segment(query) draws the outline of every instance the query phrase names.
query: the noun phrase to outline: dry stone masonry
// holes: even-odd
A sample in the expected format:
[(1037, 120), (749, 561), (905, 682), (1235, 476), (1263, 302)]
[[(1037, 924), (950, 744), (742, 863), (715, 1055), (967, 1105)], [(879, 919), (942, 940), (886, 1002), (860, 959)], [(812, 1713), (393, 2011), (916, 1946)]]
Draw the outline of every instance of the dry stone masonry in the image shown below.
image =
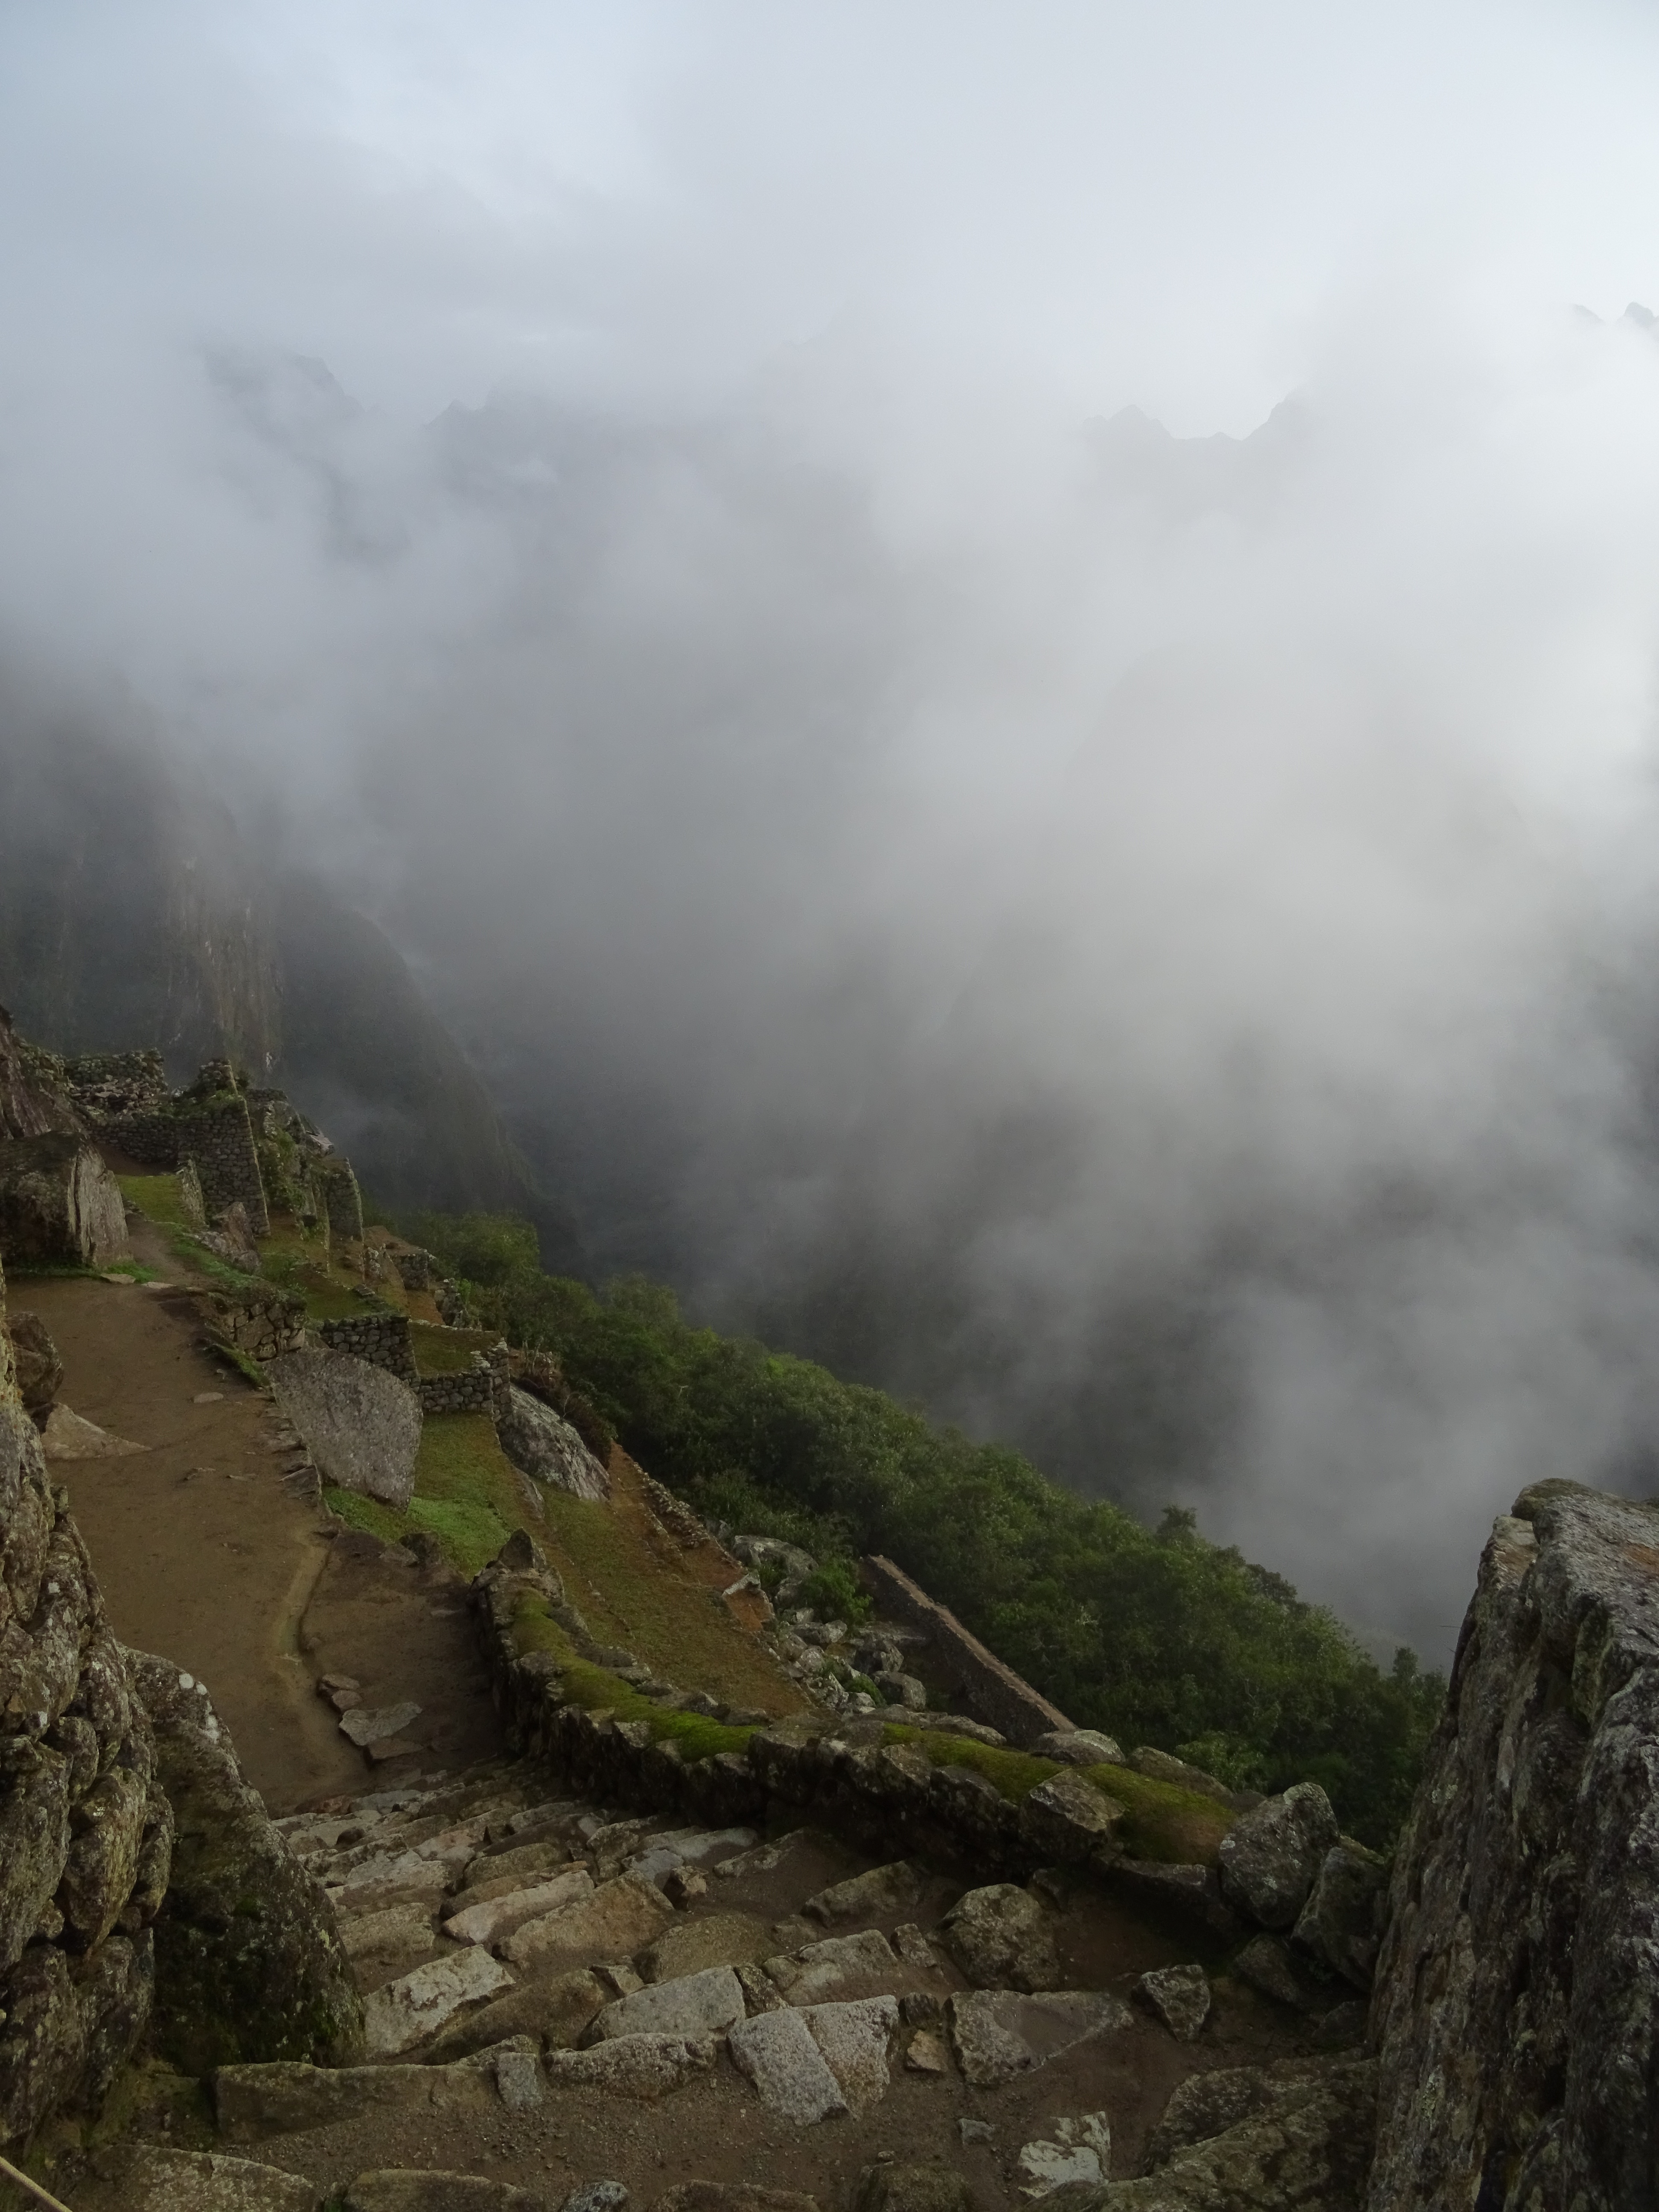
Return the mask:
[(963, 1698), (975, 1715), (1017, 1744), (1028, 1746), (1049, 1731), (1069, 1731), (1073, 1727), (1067, 1717), (1017, 1674), (967, 1630), (949, 1610), (933, 1599), (891, 1561), (878, 1555), (865, 1559), (864, 1571), (882, 1612), (924, 1631), (959, 1680)]

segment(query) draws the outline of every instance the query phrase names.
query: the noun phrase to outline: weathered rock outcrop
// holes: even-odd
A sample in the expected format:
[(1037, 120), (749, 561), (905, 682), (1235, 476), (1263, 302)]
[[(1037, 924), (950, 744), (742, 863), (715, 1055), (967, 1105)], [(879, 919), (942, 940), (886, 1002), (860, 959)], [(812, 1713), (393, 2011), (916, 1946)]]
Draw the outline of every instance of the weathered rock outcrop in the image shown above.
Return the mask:
[(64, 1366), (52, 1340), (39, 1314), (12, 1308), (5, 1325), (9, 1334), (15, 1384), (24, 1407), (39, 1426), (43, 1423), (64, 1381)]
[(52, 1488), (38, 1433), (20, 1403), (11, 1380), (9, 1338), (0, 1331), (0, 2143), (19, 2139), (62, 2106), (96, 2107), (143, 2030), (149, 2008), (153, 1969), (150, 1925), (168, 1877), (171, 1817), (156, 1777), (154, 1743), (63, 1491)]
[(0, 1143), (10, 1143), (48, 1133), (83, 1133), (83, 1125), (68, 1084), (64, 1063), (56, 1056), (28, 1043), (18, 1035), (6, 1010), (0, 1006)]
[(403, 1507), (412, 1495), (422, 1423), (420, 1401), (414, 1389), (382, 1369), (341, 1351), (306, 1348), (269, 1361), (266, 1370), (280, 1411), (302, 1439), (326, 1481)]
[(1380, 2064), (1378, 2149), (1367, 2200), (1372, 2211), (1612, 2212), (1659, 2201), (1659, 1510), (1556, 1482), (1534, 1486), (1494, 1528), (1457, 1650), (1446, 1713), (1397, 1856), (1370, 2021)]
[(102, 1267), (128, 1249), (125, 1216), (120, 1193), (100, 1154), (85, 1139), (71, 1134), (53, 1133), (0, 1146), (0, 1255), (17, 1265)]
[(520, 1388), (510, 1389), (508, 1410), (496, 1423), (501, 1444), (508, 1457), (524, 1473), (591, 1501), (603, 1501), (610, 1496), (609, 1477), (574, 1429), (552, 1408)]
[(171, 1878), (155, 1924), (156, 2004), (153, 2039), (158, 2049), (186, 2072), (199, 2075), (218, 2065), (281, 2060), (349, 2063), (362, 2045), (362, 2006), (331, 1905), (292, 1855), (240, 1771), (229, 1736), (217, 1720), (204, 1686), (164, 1658), (128, 1654), (138, 1696), (153, 1724), (158, 1772), (172, 1806), (176, 1831)]

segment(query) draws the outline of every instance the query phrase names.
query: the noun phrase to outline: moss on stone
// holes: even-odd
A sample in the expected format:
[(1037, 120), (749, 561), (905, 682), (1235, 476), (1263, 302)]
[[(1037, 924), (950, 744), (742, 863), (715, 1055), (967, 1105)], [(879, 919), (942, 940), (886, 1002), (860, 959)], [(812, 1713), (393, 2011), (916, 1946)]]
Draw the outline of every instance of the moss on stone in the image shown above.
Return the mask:
[(563, 1692), (568, 1701), (590, 1711), (607, 1711), (618, 1721), (647, 1723), (654, 1741), (673, 1741), (689, 1763), (726, 1752), (743, 1753), (755, 1731), (752, 1728), (734, 1726), (702, 1716), (663, 1708), (606, 1668), (580, 1656), (565, 1630), (548, 1615), (544, 1601), (527, 1594), (514, 1618), (515, 1644), (521, 1653), (536, 1650), (550, 1653), (561, 1667)]

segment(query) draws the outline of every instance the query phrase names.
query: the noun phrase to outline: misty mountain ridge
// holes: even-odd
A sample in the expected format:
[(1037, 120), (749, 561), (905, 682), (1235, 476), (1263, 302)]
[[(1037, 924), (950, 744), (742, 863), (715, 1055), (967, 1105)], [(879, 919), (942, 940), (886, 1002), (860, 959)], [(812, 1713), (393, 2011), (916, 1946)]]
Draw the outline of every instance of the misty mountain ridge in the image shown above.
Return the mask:
[(551, 1249), (578, 1257), (504, 1131), (484, 1090), (384, 933), (318, 877), (263, 856), (223, 803), (144, 750), (48, 714), (15, 687), (0, 709), (0, 996), (27, 1034), (60, 1054), (159, 1047), (175, 1083), (221, 1054), (285, 1089), (356, 1152), (380, 1205), (511, 1209), (539, 1217)]

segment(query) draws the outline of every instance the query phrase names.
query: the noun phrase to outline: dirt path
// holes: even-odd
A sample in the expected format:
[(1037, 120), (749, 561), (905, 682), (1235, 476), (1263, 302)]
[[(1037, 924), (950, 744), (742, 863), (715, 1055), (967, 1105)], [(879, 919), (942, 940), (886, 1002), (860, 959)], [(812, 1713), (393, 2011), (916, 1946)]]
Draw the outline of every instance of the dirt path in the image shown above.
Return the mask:
[(373, 1704), (414, 1698), (424, 1710), (410, 1736), (423, 1754), (465, 1761), (492, 1754), (499, 1735), (459, 1591), (450, 1578), (396, 1555), (382, 1566), (376, 1546), (349, 1540), (337, 1557), (337, 1523), (285, 1477), (295, 1454), (271, 1448), (276, 1429), (269, 1401), (200, 1346), (198, 1318), (187, 1295), (81, 1279), (15, 1279), (10, 1304), (41, 1315), (65, 1364), (62, 1401), (100, 1426), (149, 1449), (132, 1456), (52, 1463), (54, 1478), (67, 1486), (118, 1634), (131, 1646), (163, 1654), (204, 1681), (231, 1730), (245, 1771), (275, 1813), (366, 1787), (365, 1761), (313, 1687), (320, 1672), (351, 1674)]

